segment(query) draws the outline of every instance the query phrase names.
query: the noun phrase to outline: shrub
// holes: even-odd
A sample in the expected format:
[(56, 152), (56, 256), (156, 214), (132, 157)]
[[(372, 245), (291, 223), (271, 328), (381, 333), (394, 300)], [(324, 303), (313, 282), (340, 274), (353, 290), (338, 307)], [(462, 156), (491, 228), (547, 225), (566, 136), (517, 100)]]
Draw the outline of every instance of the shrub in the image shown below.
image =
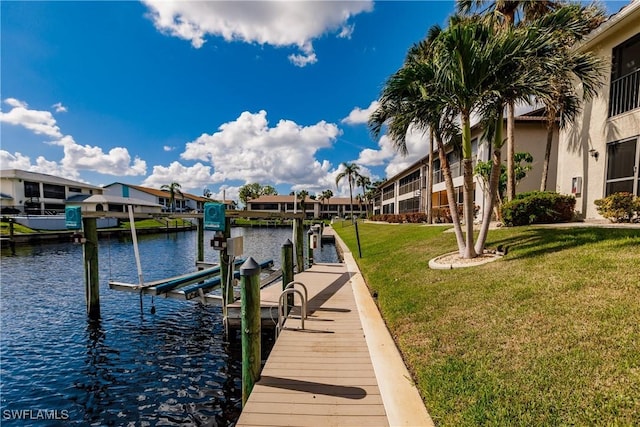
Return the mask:
[(598, 213), (612, 222), (631, 222), (634, 218), (640, 216), (640, 197), (637, 197), (630, 193), (626, 192), (612, 194), (602, 199), (595, 200), (595, 204), (597, 208)]
[(572, 220), (576, 201), (574, 196), (570, 195), (563, 195), (553, 192), (545, 192), (536, 191), (518, 194), (515, 199), (509, 202), (504, 203), (502, 207), (502, 214), (504, 223), (509, 226), (565, 222)]

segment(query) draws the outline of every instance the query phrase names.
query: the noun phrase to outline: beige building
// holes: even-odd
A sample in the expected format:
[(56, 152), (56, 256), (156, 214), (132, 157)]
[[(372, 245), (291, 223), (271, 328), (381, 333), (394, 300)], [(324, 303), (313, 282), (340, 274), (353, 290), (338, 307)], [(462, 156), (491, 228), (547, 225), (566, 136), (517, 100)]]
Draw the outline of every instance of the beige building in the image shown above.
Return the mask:
[(640, 0), (634, 0), (594, 31), (580, 49), (591, 51), (604, 58), (607, 64), (611, 64), (604, 86), (599, 96), (586, 105), (576, 125), (560, 134), (560, 143), (557, 192), (575, 194), (577, 199), (576, 210), (581, 217), (588, 219), (600, 219), (594, 201), (616, 192), (628, 192), (640, 196)]
[[(429, 163), (427, 155), (400, 173), (390, 178), (381, 186), (381, 190), (375, 197), (373, 210), (374, 214), (403, 214), (427, 211), (427, 183)], [(517, 192), (538, 190), (540, 186), (547, 132), (541, 109), (516, 116), (515, 138), (516, 142), (515, 151), (530, 153), (533, 158), (532, 169), (523, 180), (518, 183)], [(444, 178), (437, 151), (435, 151), (433, 169), (433, 191), (431, 195), (434, 221), (447, 221), (448, 203)], [(481, 140), (482, 128), (476, 124), (472, 129), (472, 148), (474, 168), (478, 161), (488, 161), (492, 150), (491, 143)], [(461, 158), (457, 152), (449, 151), (447, 157), (451, 169), (457, 202), (462, 205), (463, 172)], [(556, 173), (558, 144), (556, 131), (554, 136), (549, 169), (547, 188), (553, 189), (556, 185)], [(475, 179), (475, 204), (479, 207), (478, 218), (483, 212), (485, 203), (483, 182), (476, 175)], [(503, 146), (503, 160), (506, 154)]]
[[(351, 215), (351, 206), (349, 197), (333, 197), (327, 200), (317, 200), (306, 197), (304, 205), (306, 218), (332, 218), (338, 216), (343, 217)], [(247, 210), (252, 211), (259, 211), (277, 213), (286, 213), (303, 212), (301, 202), (296, 200), (294, 195), (265, 195), (247, 202)], [(353, 214), (359, 216), (365, 214), (367, 210), (365, 205), (357, 202), (354, 194), (353, 207)]]

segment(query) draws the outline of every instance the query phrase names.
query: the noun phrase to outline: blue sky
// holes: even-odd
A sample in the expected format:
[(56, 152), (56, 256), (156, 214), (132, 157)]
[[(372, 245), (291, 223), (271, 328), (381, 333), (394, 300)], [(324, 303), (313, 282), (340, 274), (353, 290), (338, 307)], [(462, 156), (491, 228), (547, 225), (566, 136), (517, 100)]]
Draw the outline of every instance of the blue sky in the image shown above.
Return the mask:
[[(425, 154), (427, 146), (418, 135), (409, 139), (409, 156), (397, 156), (387, 138), (373, 139), (366, 125), (367, 110), (372, 108), (387, 77), (399, 68), (408, 48), (423, 37), (433, 24), (444, 24), (454, 8), (454, 1), (366, 2), (315, 1), (311, 2), (185, 2), (152, 0), (141, 2), (102, 1), (88, 2), (0, 2), (1, 58), (0, 167), (32, 170), (101, 185), (118, 182), (156, 187), (178, 181), (184, 190), (201, 196), (205, 187), (218, 197), (236, 198), (239, 187), (252, 181), (275, 186), (281, 195), (304, 188), (313, 194), (330, 188), (336, 194), (348, 195), (348, 186), (334, 187), (342, 162), (356, 162), (373, 181), (393, 175)], [(627, 2), (605, 2), (609, 14), (615, 12)]]

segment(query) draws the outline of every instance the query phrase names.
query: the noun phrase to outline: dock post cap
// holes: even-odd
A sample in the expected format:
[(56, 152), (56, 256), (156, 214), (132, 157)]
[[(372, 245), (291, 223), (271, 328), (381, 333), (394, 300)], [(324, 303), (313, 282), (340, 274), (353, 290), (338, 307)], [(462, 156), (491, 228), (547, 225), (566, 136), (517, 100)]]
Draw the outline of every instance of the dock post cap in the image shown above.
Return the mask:
[(260, 273), (261, 268), (259, 264), (252, 258), (254, 257), (249, 257), (242, 265), (240, 268), (240, 274), (243, 276), (250, 276), (255, 275)]
[(283, 245), (284, 246), (293, 246), (293, 244), (290, 239), (287, 239)]

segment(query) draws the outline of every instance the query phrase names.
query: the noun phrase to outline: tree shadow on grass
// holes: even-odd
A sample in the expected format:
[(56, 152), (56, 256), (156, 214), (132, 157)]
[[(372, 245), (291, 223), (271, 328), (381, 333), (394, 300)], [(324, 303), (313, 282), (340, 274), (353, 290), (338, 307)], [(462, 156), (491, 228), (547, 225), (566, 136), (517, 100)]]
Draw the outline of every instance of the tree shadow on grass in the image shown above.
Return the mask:
[(636, 230), (615, 229), (591, 227), (579, 228), (539, 228), (533, 227), (514, 236), (496, 240), (491, 239), (486, 246), (508, 248), (508, 256), (504, 261), (538, 257), (542, 255), (557, 252), (595, 243), (606, 241), (616, 242), (612, 245), (620, 248), (629, 247), (639, 248), (639, 244), (629, 237), (640, 237), (640, 232)]

